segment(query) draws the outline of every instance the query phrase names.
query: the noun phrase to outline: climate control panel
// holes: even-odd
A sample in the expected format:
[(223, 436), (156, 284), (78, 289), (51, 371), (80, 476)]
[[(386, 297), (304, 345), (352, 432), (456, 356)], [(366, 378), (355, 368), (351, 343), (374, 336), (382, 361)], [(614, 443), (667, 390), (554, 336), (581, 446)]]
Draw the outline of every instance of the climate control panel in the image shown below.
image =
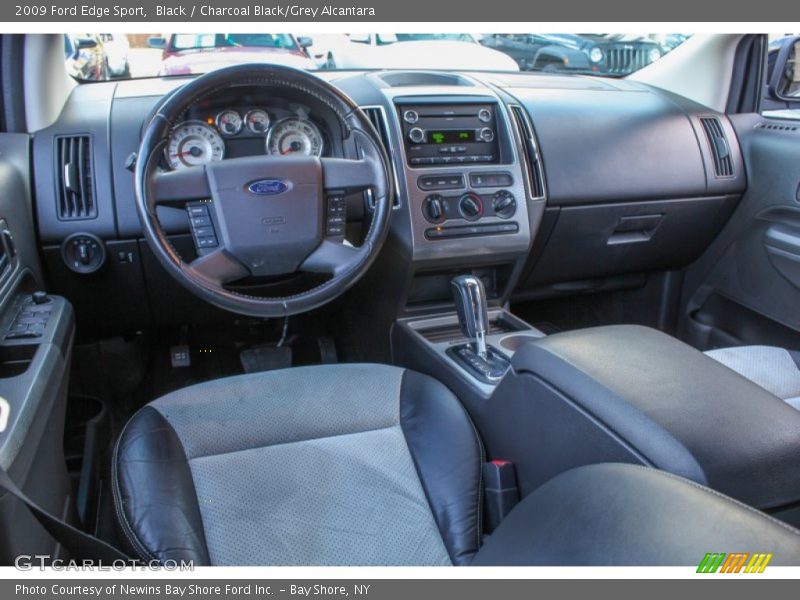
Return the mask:
[(472, 222), (477, 221), (485, 217), (498, 217), (502, 219), (511, 219), (517, 212), (517, 200), (510, 191), (504, 189), (490, 194), (481, 194), (474, 191), (470, 191), (455, 195), (448, 195), (436, 193), (430, 194), (425, 198), (422, 204), (423, 215), (429, 223), (438, 225), (450, 220), (461, 219)]

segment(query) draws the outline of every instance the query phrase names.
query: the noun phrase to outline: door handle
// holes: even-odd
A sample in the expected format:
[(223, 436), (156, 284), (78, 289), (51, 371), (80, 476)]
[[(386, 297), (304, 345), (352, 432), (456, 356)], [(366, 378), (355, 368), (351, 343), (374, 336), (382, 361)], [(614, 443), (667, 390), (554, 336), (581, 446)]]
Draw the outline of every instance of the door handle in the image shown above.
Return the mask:
[(790, 283), (796, 288), (800, 288), (800, 229), (781, 224), (775, 224), (768, 228), (765, 233), (763, 242), (769, 260), (773, 267)]

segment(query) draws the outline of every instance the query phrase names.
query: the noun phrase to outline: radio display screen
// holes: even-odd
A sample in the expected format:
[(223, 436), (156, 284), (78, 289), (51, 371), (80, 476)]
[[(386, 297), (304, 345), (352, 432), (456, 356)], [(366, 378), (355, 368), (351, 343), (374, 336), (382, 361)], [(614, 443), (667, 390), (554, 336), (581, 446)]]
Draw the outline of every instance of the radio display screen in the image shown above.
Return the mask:
[(499, 105), (490, 102), (482, 103), (467, 102), (463, 103), (429, 102), (425, 103), (404, 102), (395, 104), (401, 125), (408, 166), (421, 166), (445, 164), (495, 164), (501, 161), (499, 140), (504, 132), (498, 130), (500, 123), (498, 116)]
[(439, 130), (428, 131), (428, 143), (435, 144), (468, 143), (476, 141), (476, 130), (472, 129), (445, 129)]

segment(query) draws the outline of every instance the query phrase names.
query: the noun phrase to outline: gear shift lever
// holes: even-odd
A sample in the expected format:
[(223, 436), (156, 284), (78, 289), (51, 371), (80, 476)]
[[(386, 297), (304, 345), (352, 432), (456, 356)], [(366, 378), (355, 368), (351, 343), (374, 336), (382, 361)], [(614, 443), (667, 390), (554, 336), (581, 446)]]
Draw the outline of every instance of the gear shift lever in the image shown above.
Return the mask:
[(460, 326), (465, 337), (475, 342), (475, 350), (478, 356), (483, 359), (487, 358), (486, 336), (488, 332), (488, 305), (485, 290), (482, 282), (479, 278), (472, 275), (462, 275), (452, 279), (451, 284)]
[(447, 354), (480, 381), (492, 385), (496, 385), (510, 366), (508, 358), (496, 349), (488, 345), (486, 340), (489, 328), (488, 303), (483, 283), (479, 278), (471, 275), (462, 275), (452, 279), (451, 284), (460, 326), (464, 336), (469, 339), (470, 343), (451, 346), (447, 350)]

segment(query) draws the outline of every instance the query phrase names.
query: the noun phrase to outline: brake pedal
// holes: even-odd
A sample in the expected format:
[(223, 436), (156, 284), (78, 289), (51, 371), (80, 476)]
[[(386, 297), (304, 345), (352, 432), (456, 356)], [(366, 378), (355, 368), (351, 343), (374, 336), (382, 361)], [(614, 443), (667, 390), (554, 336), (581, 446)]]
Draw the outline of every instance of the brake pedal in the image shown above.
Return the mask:
[(246, 373), (260, 372), (288, 368), (292, 366), (292, 350), (290, 346), (280, 346), (263, 345), (244, 350), (240, 354), (240, 360), (242, 367)]
[(339, 362), (333, 337), (329, 336), (319, 336), (317, 340), (321, 358), (321, 362), (324, 364), (336, 364)]

